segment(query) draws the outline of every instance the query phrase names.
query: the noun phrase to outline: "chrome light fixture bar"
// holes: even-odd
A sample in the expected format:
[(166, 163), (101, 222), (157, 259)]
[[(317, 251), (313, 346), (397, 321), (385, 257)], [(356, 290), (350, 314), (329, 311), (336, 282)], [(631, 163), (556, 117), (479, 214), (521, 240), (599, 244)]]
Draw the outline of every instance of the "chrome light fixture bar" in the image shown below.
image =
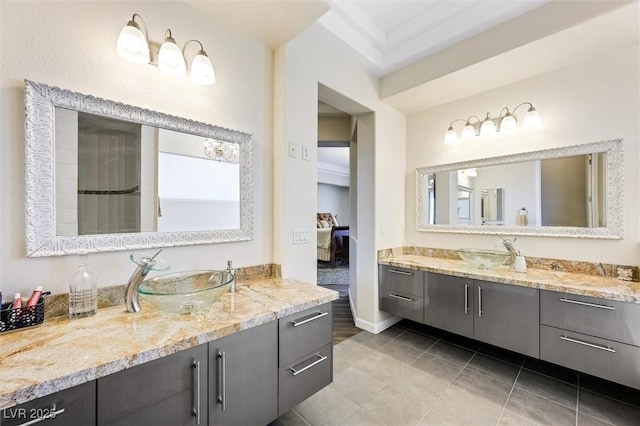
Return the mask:
[[(522, 122), (522, 129), (529, 129), (537, 128), (541, 126), (541, 120), (539, 114), (530, 102), (524, 102), (515, 107), (512, 112), (507, 107), (503, 107), (498, 118), (492, 118), (488, 111), (485, 118), (482, 122), (477, 116), (471, 116), (466, 119), (456, 119), (452, 121), (445, 135), (444, 144), (454, 144), (458, 142), (458, 135), (452, 125), (459, 121), (466, 123), (461, 132), (460, 140), (470, 140), (479, 135), (482, 136), (492, 134), (498, 132), (511, 132), (517, 130), (517, 120), (514, 114), (519, 107), (526, 105), (530, 107), (524, 116)], [(474, 118), (475, 122), (471, 123)]]
[[(160, 70), (172, 75), (184, 75), (187, 71), (187, 63), (185, 52), (187, 45), (192, 42), (198, 43), (200, 48), (191, 63), (190, 74), (192, 81), (202, 85), (212, 85), (216, 81), (214, 68), (200, 41), (196, 40), (189, 40), (180, 49), (172, 35), (171, 30), (167, 29), (165, 33), (165, 38), (157, 54), (157, 65)], [(133, 14), (132, 18), (121, 31), (118, 37), (116, 51), (123, 58), (131, 62), (139, 64), (153, 64), (150, 48), (150, 43), (146, 23), (139, 14)], [(141, 30), (136, 18), (144, 25), (144, 34)]]

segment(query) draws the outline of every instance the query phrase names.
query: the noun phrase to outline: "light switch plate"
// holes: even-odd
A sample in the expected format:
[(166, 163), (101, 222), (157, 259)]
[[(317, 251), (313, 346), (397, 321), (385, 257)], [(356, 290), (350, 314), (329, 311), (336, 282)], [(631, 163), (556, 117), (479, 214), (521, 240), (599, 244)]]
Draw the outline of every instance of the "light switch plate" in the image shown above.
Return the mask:
[(293, 244), (307, 244), (309, 241), (309, 230), (306, 228), (294, 228), (293, 233)]
[(302, 145), (302, 159), (307, 161), (310, 159), (309, 148), (308, 146), (304, 145)]
[(294, 143), (289, 143), (288, 148), (288, 153), (289, 157), (294, 158), (298, 157), (297, 156), (297, 145)]

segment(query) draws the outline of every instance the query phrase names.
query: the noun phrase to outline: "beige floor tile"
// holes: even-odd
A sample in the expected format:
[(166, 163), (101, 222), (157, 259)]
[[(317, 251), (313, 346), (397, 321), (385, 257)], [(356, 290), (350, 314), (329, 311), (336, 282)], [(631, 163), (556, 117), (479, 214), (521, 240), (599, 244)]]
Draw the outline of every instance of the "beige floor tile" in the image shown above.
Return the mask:
[(386, 426), (383, 422), (376, 417), (368, 414), (364, 409), (360, 408), (344, 421), (340, 424), (346, 426)]
[(615, 425), (631, 425), (636, 426), (640, 425), (640, 408), (590, 392), (581, 390), (579, 397), (579, 406), (578, 410), (580, 414), (585, 414)]
[(455, 386), (449, 386), (434, 405), (435, 409), (439, 416), (443, 416), (453, 422), (458, 424), (481, 425), (495, 425), (498, 421), (502, 412), (502, 406), (494, 403), (483, 395), (476, 394), (464, 388)]
[(310, 426), (310, 424), (306, 421), (293, 409), (282, 415), (275, 421), (269, 424), (269, 426)]
[(411, 365), (430, 376), (449, 383), (453, 381), (458, 374), (463, 370), (464, 366), (427, 353), (424, 353)]
[(334, 346), (333, 351), (334, 363), (339, 363), (342, 365), (350, 365), (371, 353), (371, 349), (358, 343), (349, 339), (348, 339)]
[(476, 354), (467, 367), (485, 374), (493, 378), (501, 381), (510, 385), (513, 385), (520, 369), (520, 368), (512, 364), (487, 356)]
[(358, 404), (362, 404), (367, 400), (371, 398), (384, 387), (385, 383), (382, 381), (373, 377), (363, 370), (355, 366), (351, 366), (335, 376), (331, 386), (341, 394)]
[[(611, 426), (611, 424), (595, 418), (584, 414), (578, 413), (577, 426)], [(635, 425), (640, 424), (640, 423), (635, 423), (637, 424)]]
[(409, 396), (405, 393), (400, 393), (388, 386), (379, 392), (371, 399), (365, 402), (362, 407), (367, 415), (376, 419), (386, 425), (395, 426), (399, 425), (408, 426), (417, 425), (420, 420), (429, 410), (432, 406), (423, 398)]
[(535, 424), (511, 412), (505, 410), (502, 415), (498, 423), (498, 426), (535, 426)]
[(395, 340), (414, 346), (423, 351), (429, 349), (432, 345), (436, 343), (438, 339), (408, 330), (398, 336)]
[(436, 378), (425, 373), (413, 367), (409, 367), (397, 375), (388, 385), (389, 388), (399, 393), (403, 393), (414, 398), (422, 398), (426, 403), (433, 404), (439, 397), (448, 387), (449, 383)]
[(488, 403), (491, 403), (502, 408), (505, 404), (513, 387), (500, 381), (491, 378), (479, 372), (467, 368), (461, 372), (459, 376), (453, 381), (452, 386), (463, 389)]
[(386, 383), (396, 377), (400, 372), (408, 367), (408, 365), (376, 351), (372, 351), (371, 353), (355, 363), (354, 366), (366, 372), (373, 377)]
[(515, 386), (563, 405), (572, 409), (576, 409), (577, 395), (577, 387), (527, 370), (523, 369), (518, 376)]
[(404, 332), (406, 329), (397, 325), (394, 325), (389, 328), (388, 328), (381, 333), (380, 334), (389, 338), (394, 339)]
[(435, 355), (448, 360), (449, 361), (456, 362), (464, 365), (474, 356), (474, 352), (449, 343), (441, 340), (429, 348), (428, 353)]
[(562, 425), (574, 426), (576, 422), (576, 411), (552, 401), (518, 388), (514, 388), (505, 408), (506, 410), (534, 423), (545, 425), (564, 426)]
[(414, 346), (407, 344), (401, 342), (396, 340), (392, 340), (384, 345), (377, 349), (379, 352), (389, 356), (397, 360), (405, 363), (410, 364), (416, 360), (424, 351)]
[(366, 331), (362, 331), (349, 339), (350, 340), (372, 349), (375, 349), (389, 342), (391, 338), (381, 334), (376, 334), (370, 333)]
[(328, 425), (338, 425), (351, 415), (358, 409), (357, 405), (347, 398), (346, 398), (331, 386), (328, 386), (323, 389), (295, 407), (295, 411), (313, 426)]

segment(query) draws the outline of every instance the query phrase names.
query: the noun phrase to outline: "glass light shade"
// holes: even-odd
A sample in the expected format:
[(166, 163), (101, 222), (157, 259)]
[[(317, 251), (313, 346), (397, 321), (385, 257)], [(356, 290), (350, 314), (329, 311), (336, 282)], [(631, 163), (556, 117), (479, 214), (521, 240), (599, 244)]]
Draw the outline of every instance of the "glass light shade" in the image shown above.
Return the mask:
[(184, 58), (180, 49), (172, 40), (167, 39), (161, 46), (158, 55), (158, 67), (162, 71), (172, 75), (182, 75), (186, 73), (186, 66)]
[(457, 134), (453, 128), (450, 128), (446, 133), (445, 137), (444, 144), (454, 144), (458, 141), (458, 137)]
[(204, 52), (201, 51), (194, 59), (191, 65), (191, 79), (195, 82), (202, 85), (213, 85), (216, 81), (214, 68), (211, 62)]
[(475, 129), (471, 124), (467, 124), (463, 129), (461, 135), (461, 139), (463, 140), (467, 140), (471, 139), (476, 136), (476, 132)]
[(517, 121), (516, 119), (513, 115), (509, 114), (502, 119), (500, 126), (500, 132), (510, 132), (516, 130), (517, 126)]
[(145, 64), (149, 63), (149, 47), (146, 38), (139, 28), (130, 23), (122, 29), (117, 40), (117, 52), (120, 56), (128, 61), (139, 64)]
[(475, 168), (470, 168), (472, 169), (467, 169), (464, 171), (467, 176), (472, 177), (477, 177), (477, 169)]
[(482, 123), (480, 130), (480, 135), (485, 135), (492, 134), (496, 132), (496, 127), (494, 123), (490, 118), (486, 118)]
[(525, 115), (523, 119), (523, 128), (527, 129), (536, 128), (541, 126), (541, 121), (540, 117), (538, 113), (535, 109), (531, 108)]

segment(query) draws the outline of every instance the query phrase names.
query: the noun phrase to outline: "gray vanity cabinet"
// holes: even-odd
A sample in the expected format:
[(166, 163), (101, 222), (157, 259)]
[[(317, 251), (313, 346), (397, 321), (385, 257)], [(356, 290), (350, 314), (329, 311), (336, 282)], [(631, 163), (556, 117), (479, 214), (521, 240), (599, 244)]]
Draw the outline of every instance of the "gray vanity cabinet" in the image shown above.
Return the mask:
[(333, 378), (332, 311), (331, 302), (323, 305), (283, 317), (279, 321), (279, 399), (278, 410), (280, 416), (295, 406), (331, 383)]
[(424, 273), (420, 271), (386, 265), (379, 265), (379, 308), (389, 313), (418, 322), (424, 322)]
[(97, 379), (98, 396), (97, 400), (98, 426), (138, 426), (142, 425), (167, 426), (207, 425), (207, 344), (186, 350), (125, 370)]
[(640, 305), (549, 291), (541, 291), (541, 343), (540, 354), (542, 359), (625, 385), (640, 389), (640, 323)]
[(277, 320), (216, 340), (209, 343), (209, 417), (211, 425), (265, 425), (278, 418), (278, 333)]
[(46, 426), (91, 426), (96, 424), (96, 381), (91, 381), (35, 400), (0, 411), (0, 426), (15, 426), (36, 424)]
[(539, 293), (537, 289), (477, 280), (474, 280), (474, 339), (536, 358), (540, 358), (539, 323)]
[(470, 338), (474, 338), (473, 303), (473, 280), (464, 278), (433, 273), (425, 273), (424, 286), (424, 323), (431, 326)]

